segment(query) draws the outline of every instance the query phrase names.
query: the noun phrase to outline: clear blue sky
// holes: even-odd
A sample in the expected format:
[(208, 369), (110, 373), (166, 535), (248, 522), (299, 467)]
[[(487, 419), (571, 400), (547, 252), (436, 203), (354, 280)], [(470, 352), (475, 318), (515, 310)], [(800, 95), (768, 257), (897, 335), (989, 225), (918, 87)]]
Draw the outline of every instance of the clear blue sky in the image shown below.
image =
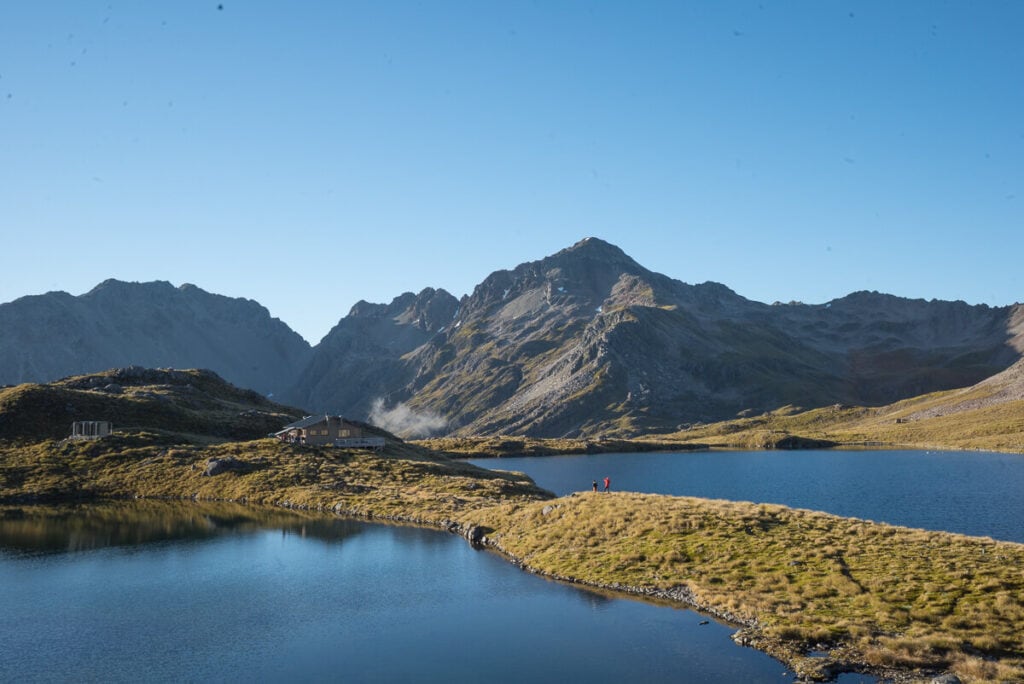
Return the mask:
[(463, 295), (490, 272), (546, 256), (591, 234), (617, 244), (644, 266), (687, 282), (720, 281), (751, 300), (820, 303), (859, 290), (1002, 305), (1024, 299), (1024, 2), (970, 2), (463, 2), (67, 1), (0, 4), (0, 302), (56, 289), (81, 294), (106, 278), (190, 282), (212, 292), (255, 299), (315, 344), (357, 300), (382, 301), (432, 285)]

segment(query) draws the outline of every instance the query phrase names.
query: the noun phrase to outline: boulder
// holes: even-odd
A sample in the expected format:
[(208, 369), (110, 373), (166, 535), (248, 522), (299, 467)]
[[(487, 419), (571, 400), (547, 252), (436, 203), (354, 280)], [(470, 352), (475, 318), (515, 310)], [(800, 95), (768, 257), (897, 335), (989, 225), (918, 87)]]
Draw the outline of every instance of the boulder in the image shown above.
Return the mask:
[(961, 684), (960, 678), (953, 674), (949, 673), (935, 677), (930, 680), (930, 684)]
[(471, 525), (465, 530), (464, 537), (473, 545), (486, 543), (486, 534), (488, 529), (481, 526)]
[(211, 458), (207, 460), (206, 468), (203, 474), (205, 476), (214, 476), (230, 470), (236, 470), (241, 468), (245, 465), (240, 461), (231, 457), (220, 459)]

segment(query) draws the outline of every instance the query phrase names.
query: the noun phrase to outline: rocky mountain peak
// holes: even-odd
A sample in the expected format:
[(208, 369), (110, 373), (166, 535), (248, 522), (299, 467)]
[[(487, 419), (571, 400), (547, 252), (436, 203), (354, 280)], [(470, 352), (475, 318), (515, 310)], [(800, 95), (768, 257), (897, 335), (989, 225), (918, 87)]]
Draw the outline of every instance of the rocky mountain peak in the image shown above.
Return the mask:
[(619, 247), (597, 237), (586, 237), (569, 247), (559, 251), (553, 257), (568, 255), (597, 260), (603, 260), (611, 262), (625, 262), (636, 263)]
[(129, 298), (137, 300), (149, 297), (172, 296), (179, 291), (170, 283), (166, 281), (132, 282), (111, 278), (103, 281), (82, 296), (83, 298), (101, 301), (109, 299), (118, 299)]
[(615, 273), (616, 278), (623, 273), (638, 275), (645, 275), (650, 273), (618, 247), (596, 237), (588, 237), (553, 255), (544, 259), (539, 263), (550, 267), (558, 267), (569, 273), (577, 273), (596, 270), (602, 270)]
[(465, 318), (497, 306), (506, 309), (504, 318), (520, 318), (530, 312), (534, 314), (551, 307), (582, 307), (592, 312), (611, 295), (624, 276), (637, 276), (632, 281), (646, 283), (653, 274), (642, 267), (619, 248), (598, 238), (590, 237), (543, 259), (521, 264), (512, 270), (501, 270), (493, 273), (477, 286), (463, 308)]
[[(350, 309), (346, 317), (349, 318), (381, 318), (385, 316), (389, 309), (388, 305), (380, 303), (372, 303), (365, 300), (358, 300)], [(395, 298), (392, 303), (401, 298)]]
[(425, 331), (434, 332), (450, 324), (459, 306), (458, 300), (452, 295), (443, 289), (426, 288), (408, 300), (403, 310), (397, 315), (396, 322), (414, 325)]
[(396, 297), (388, 304), (372, 303), (361, 300), (351, 307), (347, 319), (389, 319), (400, 325), (414, 325), (426, 331), (434, 331), (450, 323), (459, 305), (458, 300), (445, 290), (427, 287), (417, 294), (406, 292)]

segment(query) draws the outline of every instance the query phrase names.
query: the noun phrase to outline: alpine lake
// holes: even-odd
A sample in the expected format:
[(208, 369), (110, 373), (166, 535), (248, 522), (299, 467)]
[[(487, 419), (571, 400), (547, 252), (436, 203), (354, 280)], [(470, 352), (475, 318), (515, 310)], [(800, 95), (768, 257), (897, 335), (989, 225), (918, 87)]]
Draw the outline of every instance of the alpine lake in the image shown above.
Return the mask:
[[(0, 522), (1, 681), (182, 681), (567, 682), (787, 682), (794, 678), (778, 660), (729, 640), (734, 628), (687, 609), (557, 583), (521, 571), (497, 555), (473, 548), (462, 538), (436, 530), (226, 504), (132, 501), (128, 502), (4, 509)], [(474, 461), (484, 467), (525, 472), (555, 494), (584, 491), (609, 476), (612, 489), (778, 503), (895, 524), (1024, 542), (1024, 456), (978, 452), (844, 451), (703, 452), (542, 457)], [(876, 681), (863, 675), (846, 674), (838, 682)]]

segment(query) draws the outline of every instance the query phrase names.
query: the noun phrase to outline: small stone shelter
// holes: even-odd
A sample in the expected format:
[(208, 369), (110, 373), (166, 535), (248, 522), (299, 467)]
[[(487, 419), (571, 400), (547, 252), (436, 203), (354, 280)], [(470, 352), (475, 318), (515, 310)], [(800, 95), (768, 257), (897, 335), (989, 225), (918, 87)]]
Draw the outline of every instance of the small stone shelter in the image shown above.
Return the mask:
[(112, 423), (109, 421), (75, 421), (72, 425), (71, 439), (97, 439), (108, 436), (112, 433)]
[(307, 417), (286, 426), (274, 434), (278, 439), (292, 443), (312, 445), (327, 445), (339, 447), (370, 448), (379, 449), (384, 448), (384, 438), (366, 435), (363, 426), (346, 420), (342, 416), (316, 415)]

